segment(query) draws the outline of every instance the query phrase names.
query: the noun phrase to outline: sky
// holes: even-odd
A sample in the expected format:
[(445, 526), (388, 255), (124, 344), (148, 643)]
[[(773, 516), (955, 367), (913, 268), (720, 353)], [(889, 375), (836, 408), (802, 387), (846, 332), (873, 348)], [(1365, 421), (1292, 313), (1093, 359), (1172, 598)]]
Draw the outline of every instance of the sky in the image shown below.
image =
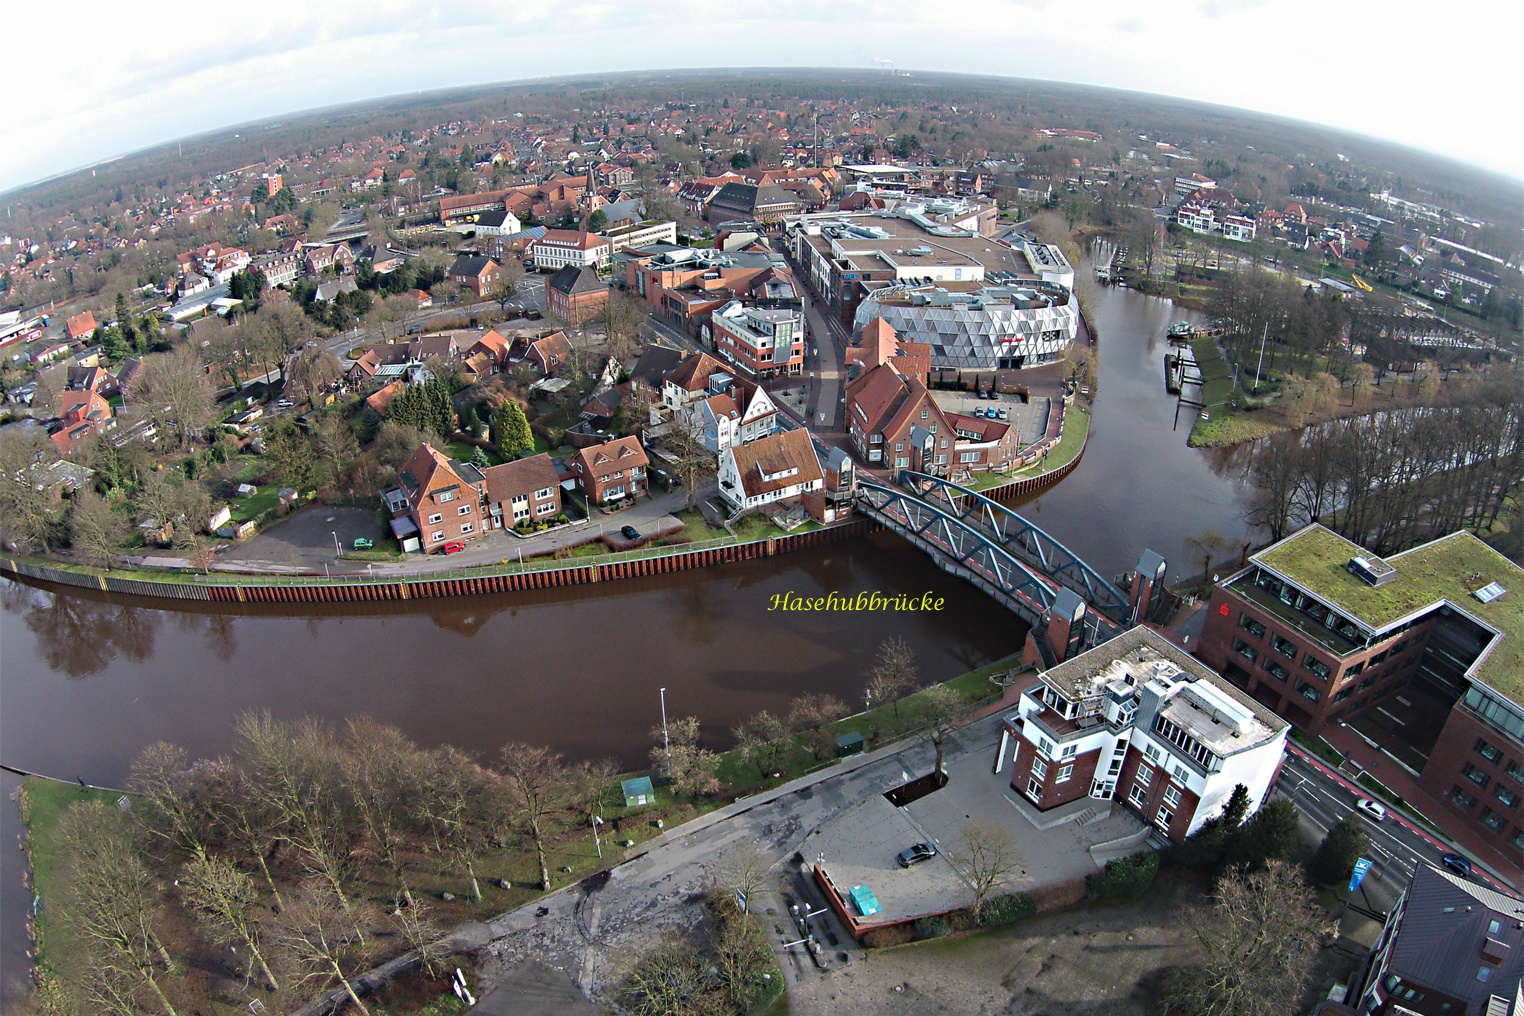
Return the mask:
[(970, 0), (955, 4), (899, 0), (665, 0), (652, 4), (583, 0), (532, 4), (519, 0), (440, 0), (425, 5), (397, 0), (274, 0), (232, 8), (179, 9), (172, 19), (144, 3), (80, 1), (18, 5), (4, 17), (9, 38), (68, 40), (69, 60), (56, 59), (45, 73), (24, 76), (0, 111), (0, 191), (198, 132), (324, 106), (430, 89), (593, 72), (741, 66), (876, 68), (889, 60), (899, 69), (993, 74), (1133, 89), (1280, 114), (1381, 137), (1524, 178), (1524, 135), (1517, 113), (1519, 44), (1524, 23), (1516, 4), (1502, 0), (1449, 0), (1441, 5), (1398, 0)]

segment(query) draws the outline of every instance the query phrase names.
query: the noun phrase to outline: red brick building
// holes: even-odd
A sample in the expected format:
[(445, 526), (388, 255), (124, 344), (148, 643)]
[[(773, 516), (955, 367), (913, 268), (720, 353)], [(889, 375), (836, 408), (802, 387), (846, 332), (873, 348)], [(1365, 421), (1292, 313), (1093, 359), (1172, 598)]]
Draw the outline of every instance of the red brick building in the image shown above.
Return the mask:
[(542, 453), (489, 467), (484, 470), (487, 509), (493, 528), (509, 528), (531, 522), (549, 522), (562, 512), (561, 489), (556, 468), (548, 453)]
[(591, 504), (601, 505), (637, 497), (647, 492), (647, 471), (649, 460), (637, 437), (629, 436), (581, 449), (571, 458), (569, 465), (577, 480), (578, 486)]
[(803, 367), (806, 330), (802, 311), (785, 308), (766, 308), (746, 306), (733, 299), (711, 314), (707, 339), (721, 356), (755, 378), (801, 374)]
[(847, 388), (846, 401), (849, 434), (859, 456), (867, 463), (893, 469), (905, 469), (946, 476), (954, 453), (955, 429), (920, 381), (903, 376), (892, 362), (875, 367), (851, 383)]
[(1036, 811), (1047, 814), (1068, 806), (1073, 819), (1110, 811), (1117, 800), (1177, 843), (1223, 811), (1238, 784), (1248, 790), (1252, 811), (1264, 800), (1279, 771), (1289, 725), (1150, 629), (1140, 626), (1044, 671), (1021, 695), (1017, 712), (1006, 717), (995, 763), (997, 773), (1009, 766), (1011, 787)]
[(1506, 852), (1524, 850), (1524, 589), (1524, 571), (1469, 533), (1461, 532), (1383, 559), (1315, 524), (1250, 557), (1249, 566), (1216, 585), (1197, 655), (1255, 698), (1312, 735), (1343, 722), (1418, 773), (1418, 784), (1447, 810), (1449, 818)]
[(595, 268), (568, 265), (555, 272), (546, 282), (546, 308), (548, 313), (576, 327), (601, 315), (609, 299), (609, 288), (599, 279)]
[(402, 540), (415, 534), (424, 553), (434, 552), (451, 543), (477, 539), (488, 527), (483, 508), (486, 479), (475, 466), (448, 457), (425, 443), (416, 450), (399, 472), (400, 488), (383, 496), (393, 512), (393, 531)]
[(451, 282), (469, 289), (478, 297), (482, 297), (497, 280), (500, 273), (500, 266), (490, 258), (480, 255), (464, 255), (456, 258), (448, 270), (448, 276)]

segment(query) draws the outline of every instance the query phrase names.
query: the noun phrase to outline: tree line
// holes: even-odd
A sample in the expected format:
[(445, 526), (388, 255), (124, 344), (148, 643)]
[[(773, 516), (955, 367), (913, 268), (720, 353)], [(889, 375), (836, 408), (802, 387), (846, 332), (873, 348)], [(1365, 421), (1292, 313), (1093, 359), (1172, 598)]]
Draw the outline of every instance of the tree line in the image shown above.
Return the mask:
[(1254, 449), (1247, 471), (1253, 490), (1246, 511), (1246, 519), (1276, 540), (1315, 520), (1380, 554), (1393, 553), (1463, 528), (1479, 533), (1492, 529), (1517, 494), (1524, 471), (1524, 410), (1519, 399), (1521, 371), (1511, 367), (1495, 369), (1458, 388), (1449, 404), (1383, 411), (1368, 416), (1342, 419), (1265, 439)]

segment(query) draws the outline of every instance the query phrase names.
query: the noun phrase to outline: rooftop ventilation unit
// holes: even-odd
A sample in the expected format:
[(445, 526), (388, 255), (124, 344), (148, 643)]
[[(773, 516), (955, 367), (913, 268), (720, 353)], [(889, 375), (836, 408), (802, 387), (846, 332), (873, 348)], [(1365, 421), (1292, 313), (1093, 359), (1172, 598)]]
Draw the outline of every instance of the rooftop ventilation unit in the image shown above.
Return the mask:
[(1373, 587), (1382, 587), (1396, 578), (1396, 568), (1376, 557), (1356, 556), (1351, 558), (1346, 567), (1349, 572)]
[(1475, 591), (1471, 594), (1482, 603), (1489, 603), (1501, 597), (1507, 592), (1506, 588), (1495, 582), (1491, 582)]

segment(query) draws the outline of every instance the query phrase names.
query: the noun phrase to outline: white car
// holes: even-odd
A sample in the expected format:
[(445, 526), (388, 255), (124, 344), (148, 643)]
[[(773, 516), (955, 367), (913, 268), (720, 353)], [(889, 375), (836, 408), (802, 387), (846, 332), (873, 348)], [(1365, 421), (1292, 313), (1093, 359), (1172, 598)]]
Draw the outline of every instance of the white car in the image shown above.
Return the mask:
[(1375, 822), (1382, 822), (1386, 816), (1386, 808), (1381, 804), (1369, 799), (1360, 799), (1356, 804), (1357, 809)]

